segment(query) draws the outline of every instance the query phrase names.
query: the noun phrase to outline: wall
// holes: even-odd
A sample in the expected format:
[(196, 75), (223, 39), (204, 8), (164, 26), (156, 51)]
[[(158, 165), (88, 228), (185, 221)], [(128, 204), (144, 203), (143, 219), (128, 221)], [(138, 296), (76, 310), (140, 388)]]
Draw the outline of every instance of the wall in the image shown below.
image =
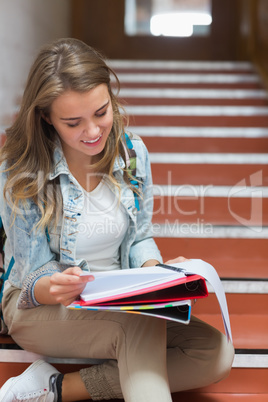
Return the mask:
[(71, 6), (70, 0), (0, 0), (0, 36), (1, 52), (0, 75), (0, 130), (10, 124), (14, 110), (26, 80), (29, 68), (40, 45), (59, 37), (66, 36), (70, 36)]
[(255, 33), (256, 32), (254, 43), (254, 60), (258, 66), (265, 80), (268, 89), (268, 5), (267, 0), (258, 0), (257, 5), (255, 25), (256, 27)]
[(86, 42), (101, 51), (109, 58), (136, 59), (153, 59), (196, 60), (231, 60), (236, 58), (236, 43), (233, 38), (236, 28), (236, 0), (212, 0), (212, 15), (213, 19), (211, 36), (207, 37), (175, 38), (144, 36), (127, 36), (124, 32), (124, 0), (73, 0), (73, 36)]
[(239, 13), (238, 40), (238, 52), (240, 57), (244, 57), (252, 60), (263, 77), (265, 83), (268, 89), (268, 4), (267, 0), (239, 0), (238, 15)]

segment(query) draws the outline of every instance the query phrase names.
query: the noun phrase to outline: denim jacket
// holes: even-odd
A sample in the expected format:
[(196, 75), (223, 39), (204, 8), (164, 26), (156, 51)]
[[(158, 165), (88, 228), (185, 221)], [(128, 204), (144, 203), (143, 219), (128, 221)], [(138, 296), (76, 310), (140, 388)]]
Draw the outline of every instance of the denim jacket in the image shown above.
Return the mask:
[[(5, 267), (10, 261), (14, 256), (14, 263), (4, 290), (11, 285), (21, 289), (21, 294), (18, 303), (18, 308), (29, 308), (39, 305), (34, 298), (34, 285), (41, 276), (50, 276), (57, 271), (61, 271), (71, 266), (78, 266), (85, 270), (91, 270), (85, 260), (76, 258), (76, 249), (77, 229), (80, 222), (81, 213), (84, 205), (84, 194), (81, 187), (69, 170), (61, 148), (57, 146), (54, 153), (54, 169), (50, 176), (50, 181), (59, 176), (60, 187), (63, 203), (63, 213), (56, 229), (52, 225), (45, 230), (34, 228), (40, 217), (40, 211), (32, 200), (27, 200), (27, 206), (20, 207), (14, 219), (10, 205), (4, 200), (3, 191), (7, 173), (3, 172), (4, 166), (0, 170), (0, 214), (7, 237), (5, 247)], [(163, 262), (160, 253), (152, 237), (152, 226), (153, 196), (151, 170), (147, 149), (141, 139), (136, 135), (128, 134), (131, 140), (137, 156), (136, 162), (137, 166), (136, 176), (140, 183), (142, 195), (139, 199), (140, 211), (136, 209), (133, 191), (123, 180), (123, 169), (125, 165), (121, 156), (116, 160), (113, 169), (113, 174), (121, 189), (120, 195), (118, 189), (109, 182), (107, 184), (119, 199), (129, 218), (129, 224), (128, 229), (120, 247), (121, 261), (121, 268), (124, 269), (142, 266), (148, 259), (154, 259)]]

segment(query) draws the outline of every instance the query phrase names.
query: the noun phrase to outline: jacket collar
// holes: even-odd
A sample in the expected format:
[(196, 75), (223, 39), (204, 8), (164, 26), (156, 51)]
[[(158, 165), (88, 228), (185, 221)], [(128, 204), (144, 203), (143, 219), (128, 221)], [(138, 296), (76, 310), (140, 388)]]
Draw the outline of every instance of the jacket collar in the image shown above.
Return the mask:
[[(53, 157), (54, 163), (52, 172), (49, 175), (49, 180), (53, 180), (54, 179), (58, 176), (62, 174), (70, 175), (70, 171), (66, 160), (59, 140), (58, 140), (55, 148)], [(113, 172), (124, 169), (125, 167), (125, 163), (120, 154), (116, 159), (113, 168)]]

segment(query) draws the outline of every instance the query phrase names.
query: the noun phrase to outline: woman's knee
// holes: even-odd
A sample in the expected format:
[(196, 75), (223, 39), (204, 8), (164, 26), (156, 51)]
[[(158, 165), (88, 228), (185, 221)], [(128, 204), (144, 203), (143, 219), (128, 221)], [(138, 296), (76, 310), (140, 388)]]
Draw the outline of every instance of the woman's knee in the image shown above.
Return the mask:
[(217, 382), (225, 378), (229, 375), (232, 365), (234, 357), (234, 349), (233, 345), (222, 332), (204, 322), (194, 318), (192, 323), (193, 325), (189, 334), (191, 339), (190, 344), (192, 348), (190, 355), (199, 356), (200, 360), (206, 362), (207, 372), (209, 383)]
[(216, 378), (215, 382), (217, 382), (224, 379), (225, 378), (229, 375), (231, 370), (235, 352), (234, 353), (234, 348), (232, 342), (228, 341), (226, 337), (222, 334), (218, 353), (218, 361), (217, 368), (218, 366), (217, 377), (219, 378)]

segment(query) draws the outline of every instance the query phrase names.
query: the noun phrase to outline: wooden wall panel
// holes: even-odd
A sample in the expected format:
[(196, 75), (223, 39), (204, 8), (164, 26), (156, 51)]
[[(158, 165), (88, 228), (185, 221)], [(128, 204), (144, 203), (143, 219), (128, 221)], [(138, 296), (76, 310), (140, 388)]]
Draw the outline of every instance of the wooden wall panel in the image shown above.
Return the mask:
[(238, 58), (237, 49), (237, 21), (238, 15), (237, 0), (226, 1), (218, 0), (214, 0), (212, 3), (212, 15), (213, 21), (212, 26), (211, 39), (210, 37), (212, 47), (211, 52), (211, 60), (235, 60)]
[(255, 20), (255, 16), (253, 19), (253, 13), (255, 13), (255, 9), (253, 9), (251, 0), (238, 0), (238, 21), (236, 33), (237, 47), (237, 57), (240, 59), (250, 59), (254, 45), (253, 30), (253, 23)]
[(238, 14), (237, 37), (237, 52), (238, 58), (245, 58), (250, 60), (255, 64), (262, 76), (268, 89), (268, 0), (238, 0)]
[(256, 27), (255, 53), (256, 60), (261, 67), (268, 73), (268, 0), (258, 0), (258, 3), (256, 16), (257, 20)]
[(130, 37), (124, 34), (124, 0), (73, 0), (73, 36), (85, 41), (104, 53), (108, 58), (137, 59), (163, 59), (186, 60), (234, 60), (236, 57), (236, 42), (233, 38), (236, 31), (236, 6), (237, 0), (212, 0), (212, 10), (213, 18), (212, 31), (209, 37), (176, 38), (141, 36)]
[(257, 65), (261, 73), (268, 83), (268, 0), (212, 0), (212, 14), (213, 20), (210, 37), (175, 38), (142, 36), (127, 36), (124, 32), (124, 0), (73, 0), (72, 35), (86, 42), (104, 53), (108, 58), (133, 59), (149, 59), (198, 60), (251, 60)]

